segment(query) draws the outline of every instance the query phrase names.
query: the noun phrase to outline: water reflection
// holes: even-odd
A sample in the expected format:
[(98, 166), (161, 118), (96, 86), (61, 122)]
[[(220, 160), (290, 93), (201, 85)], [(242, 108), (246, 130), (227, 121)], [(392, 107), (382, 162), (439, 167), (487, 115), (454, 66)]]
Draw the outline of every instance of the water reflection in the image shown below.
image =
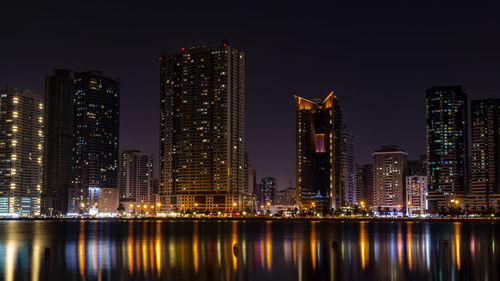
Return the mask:
[(255, 221), (147, 221), (140, 222), (126, 221), (0, 221), (0, 280), (202, 280), (270, 280), (274, 278), (285, 278), (289, 280), (499, 280), (499, 269), (500, 259), (495, 238), (499, 237), (500, 223), (349, 222)]

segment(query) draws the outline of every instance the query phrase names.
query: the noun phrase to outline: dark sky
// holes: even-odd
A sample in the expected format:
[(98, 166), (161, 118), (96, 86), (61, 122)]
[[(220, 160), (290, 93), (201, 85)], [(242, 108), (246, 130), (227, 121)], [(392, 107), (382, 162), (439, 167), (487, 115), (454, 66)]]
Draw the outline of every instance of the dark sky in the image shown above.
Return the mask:
[(276, 176), (282, 189), (295, 180), (295, 111), (293, 94), (324, 98), (334, 89), (344, 109), (344, 120), (355, 136), (355, 158), (357, 163), (371, 162), (371, 153), (383, 144), (395, 144), (408, 151), (411, 159), (425, 152), (425, 89), (437, 85), (464, 85), (471, 98), (500, 94), (500, 5), (492, 1), (351, 1), (297, 2), (243, 1), (239, 4), (219, 1), (206, 1), (199, 3), (188, 1), (102, 1), (3, 1), (0, 6), (0, 87), (19, 87), (43, 94), (45, 76), (54, 68), (68, 68), (74, 70), (98, 69), (109, 75), (121, 77), (121, 148), (135, 148), (158, 155), (159, 75), (157, 57), (162, 51), (177, 52), (182, 47), (197, 45), (219, 45), (226, 36), (233, 46), (246, 52), (246, 143), (252, 165), (257, 169), (258, 176)]

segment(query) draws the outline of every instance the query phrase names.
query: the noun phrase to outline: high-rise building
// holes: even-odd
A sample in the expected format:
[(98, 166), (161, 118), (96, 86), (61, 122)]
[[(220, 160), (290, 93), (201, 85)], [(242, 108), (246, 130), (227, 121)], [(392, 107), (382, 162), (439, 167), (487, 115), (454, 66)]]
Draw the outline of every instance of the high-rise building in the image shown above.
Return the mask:
[(263, 179), (262, 177), (260, 184), (258, 184), (257, 189), (257, 201), (259, 206), (265, 205), (269, 203), (273, 205), (277, 202), (275, 202), (275, 197), (277, 190), (277, 180), (273, 177), (264, 177)]
[(472, 138), (471, 161), (471, 192), (467, 197), (466, 202), (469, 206), (474, 208), (489, 207), (496, 207), (500, 201), (500, 99), (485, 99), (472, 101), (471, 106)]
[(210, 211), (242, 211), (244, 183), (244, 53), (234, 48), (225, 40), (221, 46), (182, 48), (179, 53), (163, 54), (160, 58), (161, 99), (160, 108), (160, 192), (164, 208), (182, 211), (198, 209)]
[(345, 186), (344, 191), (344, 202), (348, 204), (356, 204), (357, 200), (356, 195), (356, 167), (354, 161), (354, 137), (345, 125), (343, 128), (343, 143), (344, 169)]
[(73, 188), (70, 205), (73, 212), (86, 212), (99, 201), (98, 196), (101, 188), (118, 188), (119, 135), (119, 98), (120, 84), (118, 79), (107, 77), (101, 72), (92, 70), (85, 72), (75, 72), (74, 118), (73, 139), (74, 143), (73, 152)]
[(363, 165), (356, 165), (356, 192), (357, 204), (361, 206), (362, 204), (368, 208), (372, 208), (374, 206), (373, 181), (373, 165), (369, 164)]
[(0, 210), (0, 214), (7, 215), (36, 216), (40, 215), (42, 180), (43, 137), (43, 105), (42, 98), (28, 90), (23, 90), (15, 88), (0, 89)]
[(297, 201), (301, 210), (313, 208), (319, 211), (326, 212), (340, 208), (345, 202), (345, 177), (343, 169), (344, 163), (342, 133), (342, 112), (336, 96), (331, 92), (325, 100), (311, 100), (295, 96), (296, 104), (296, 169)]
[(131, 204), (142, 203), (151, 204), (155, 204), (153, 193), (153, 154), (145, 153), (135, 150), (123, 150), (120, 156), (119, 173), (119, 201), (125, 206)]
[(426, 90), (426, 128), (427, 150), (427, 174), (429, 178), (428, 199), (430, 208), (437, 207), (449, 207), (451, 200), (462, 196), (468, 189), (468, 144), (467, 121), (467, 96), (461, 86), (452, 86), (448, 87), (435, 87)]
[(407, 152), (400, 150), (395, 146), (389, 145), (388, 146), (384, 146), (379, 150), (372, 153), (373, 165), (373, 197), (373, 207), (377, 209), (380, 207), (385, 208), (389, 208), (391, 211), (395, 209), (399, 211), (403, 210), (405, 197), (404, 198), (407, 163)]
[(45, 145), (43, 161), (42, 213), (49, 216), (66, 214), (68, 210), (69, 191), (71, 190), (72, 174), (73, 122), (73, 101), (74, 95), (73, 84), (73, 80), (70, 76), (70, 71), (62, 69), (55, 69), (53, 75), (47, 76), (45, 82)]
[(405, 199), (406, 211), (406, 215), (422, 215), (426, 214), (428, 208), (427, 199), (427, 176), (417, 175), (406, 176), (406, 190), (405, 194), (406, 200)]

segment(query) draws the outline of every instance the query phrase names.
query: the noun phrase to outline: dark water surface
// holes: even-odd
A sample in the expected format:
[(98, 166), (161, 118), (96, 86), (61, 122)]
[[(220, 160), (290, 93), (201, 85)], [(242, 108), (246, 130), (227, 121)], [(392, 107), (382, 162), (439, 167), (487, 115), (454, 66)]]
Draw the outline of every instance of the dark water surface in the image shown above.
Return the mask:
[[(392, 222), (286, 221), (97, 221), (0, 221), (0, 280), (233, 280), (271, 280), (276, 281), (297, 280), (500, 280), (500, 223), (438, 222)], [(46, 255), (45, 248), (50, 248), (50, 255)]]

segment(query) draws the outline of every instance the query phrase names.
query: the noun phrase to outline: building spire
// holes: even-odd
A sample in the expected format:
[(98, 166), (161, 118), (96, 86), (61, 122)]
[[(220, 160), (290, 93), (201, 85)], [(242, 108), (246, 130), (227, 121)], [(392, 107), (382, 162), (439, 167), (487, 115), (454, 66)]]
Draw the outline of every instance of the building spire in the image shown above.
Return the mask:
[(227, 38), (225, 36), (222, 43), (224, 47), (225, 46), (229, 46), (229, 42)]

